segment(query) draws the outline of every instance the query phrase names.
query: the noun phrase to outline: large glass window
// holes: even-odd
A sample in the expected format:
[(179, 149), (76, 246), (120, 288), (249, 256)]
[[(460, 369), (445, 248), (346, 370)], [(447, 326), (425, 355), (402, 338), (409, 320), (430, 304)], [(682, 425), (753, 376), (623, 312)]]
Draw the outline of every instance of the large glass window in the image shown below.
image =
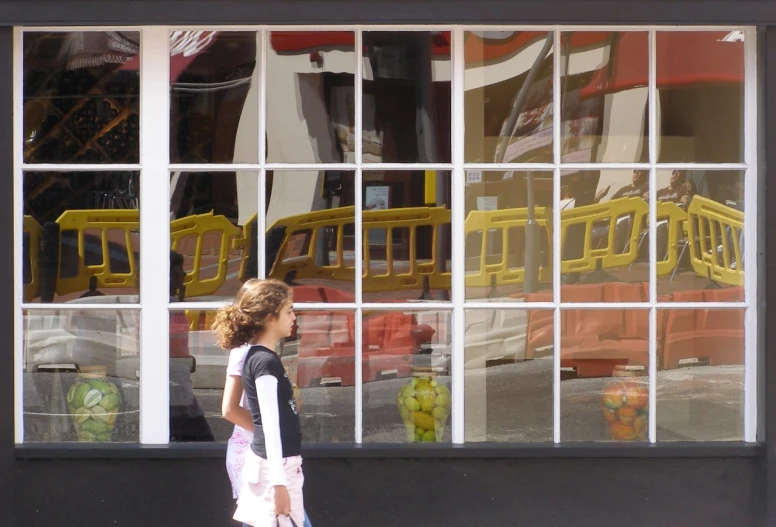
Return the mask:
[(16, 203), (17, 442), (225, 442), (233, 428), (219, 415), (228, 353), (216, 346), (210, 328), (214, 314), (251, 277), (273, 277), (292, 285), (298, 317), (296, 330), (279, 351), (298, 393), (305, 441), (313, 443), (370, 443), (754, 441), (756, 428), (755, 197), (757, 191), (754, 32), (679, 28), (491, 30), (468, 28), (310, 30), (146, 27), (133, 30), (17, 31)]

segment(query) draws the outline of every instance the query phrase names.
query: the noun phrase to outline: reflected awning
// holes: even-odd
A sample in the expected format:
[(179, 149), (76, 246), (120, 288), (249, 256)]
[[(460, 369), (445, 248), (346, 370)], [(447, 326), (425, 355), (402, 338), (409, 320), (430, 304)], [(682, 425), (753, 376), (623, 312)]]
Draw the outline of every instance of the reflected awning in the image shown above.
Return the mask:
[[(686, 87), (705, 84), (742, 84), (744, 79), (744, 46), (743, 37), (730, 32), (720, 31), (684, 32), (658, 32), (656, 44), (656, 83), (658, 89)], [(598, 71), (589, 84), (581, 91), (584, 97), (617, 92), (648, 85), (648, 34), (644, 32), (620, 32), (613, 48), (614, 58)]]

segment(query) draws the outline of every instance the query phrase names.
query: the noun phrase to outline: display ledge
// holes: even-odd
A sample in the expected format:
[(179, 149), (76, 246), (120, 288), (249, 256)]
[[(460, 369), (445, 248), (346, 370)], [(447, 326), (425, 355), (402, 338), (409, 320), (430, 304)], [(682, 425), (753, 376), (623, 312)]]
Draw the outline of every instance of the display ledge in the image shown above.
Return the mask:
[[(303, 447), (302, 456), (307, 459), (364, 459), (393, 458), (416, 459), (451, 458), (465, 459), (536, 458), (716, 458), (755, 457), (763, 455), (763, 445), (756, 443), (732, 442), (717, 443), (703, 442), (673, 442), (669, 443), (639, 445), (618, 443), (566, 443), (557, 445), (543, 444), (519, 444), (479, 443), (460, 445), (434, 445), (372, 444), (366, 445), (344, 444), (308, 444)], [(109, 444), (105, 445), (62, 443), (56, 444), (34, 444), (16, 445), (15, 458), (21, 459), (224, 459), (226, 450), (226, 443), (183, 443), (162, 445)]]
[(69, 25), (116, 24), (121, 25), (146, 24), (330, 24), (366, 23), (389, 24), (456, 24), (460, 23), (477, 24), (582, 24), (586, 23), (737, 24), (748, 23), (766, 25), (776, 20), (776, 14), (769, 0), (676, 0), (669, 2), (658, 0), (514, 0), (481, 0), (474, 2), (443, 0), (405, 0), (399, 3), (393, 0), (298, 0), (291, 2), (284, 0), (160, 0), (141, 2), (134, 0), (0, 0), (0, 25)]

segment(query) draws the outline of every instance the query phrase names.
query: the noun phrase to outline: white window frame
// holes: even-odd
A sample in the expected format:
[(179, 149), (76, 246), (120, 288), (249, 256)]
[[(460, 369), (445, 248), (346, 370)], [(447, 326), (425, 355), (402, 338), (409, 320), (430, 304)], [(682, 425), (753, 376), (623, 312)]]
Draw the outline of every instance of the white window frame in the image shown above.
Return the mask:
[[(264, 184), (267, 170), (334, 169), (354, 171), (356, 188), (361, 188), (363, 170), (403, 169), (437, 169), (451, 172), (452, 233), (463, 233), (465, 170), (553, 170), (555, 200), (560, 194), (561, 170), (644, 169), (650, 172), (649, 230), (656, 231), (656, 171), (676, 169), (736, 170), (745, 171), (745, 226), (752, 231), (745, 246), (745, 301), (728, 303), (658, 303), (655, 267), (656, 237), (649, 236), (650, 266), (650, 301), (643, 303), (565, 303), (560, 299), (560, 207), (553, 207), (553, 301), (536, 303), (481, 302), (465, 300), (464, 235), (452, 236), (452, 301), (443, 302), (379, 304), (363, 302), (361, 280), (355, 280), (355, 302), (343, 304), (297, 304), (299, 310), (349, 309), (355, 313), (355, 443), (362, 443), (363, 388), (361, 376), (361, 316), (365, 310), (447, 310), (452, 313), (452, 444), (464, 444), (464, 312), (471, 309), (554, 310), (553, 443), (560, 443), (560, 361), (561, 309), (649, 309), (649, 443), (656, 443), (656, 314), (658, 309), (745, 309), (744, 441), (755, 442), (757, 433), (757, 331), (758, 247), (757, 70), (756, 32), (754, 27), (718, 26), (456, 26), (249, 26), (15, 27), (14, 31), (14, 153), (14, 272), (15, 442), (23, 443), (23, 310), (126, 309), (140, 311), (140, 444), (161, 445), (169, 444), (169, 311), (185, 309), (215, 309), (224, 303), (204, 302), (170, 303), (168, 294), (169, 260), (169, 172), (174, 171), (231, 171), (256, 172), (258, 187), (259, 276), (265, 276), (263, 235), (266, 229)], [(266, 54), (269, 31), (355, 31), (355, 79), (362, 78), (362, 31), (451, 31), (452, 111), (452, 158), (450, 163), (418, 164), (393, 163), (363, 164), (361, 140), (355, 142), (355, 163), (329, 164), (265, 163), (266, 99)], [(140, 164), (81, 165), (23, 163), (22, 84), (23, 80), (22, 41), (24, 31), (103, 31), (108, 30), (140, 31), (141, 37)], [(136, 304), (46, 304), (24, 303), (21, 259), (23, 207), (22, 180), (25, 171), (140, 171), (140, 302)], [(247, 164), (171, 164), (169, 157), (169, 122), (160, 116), (169, 115), (169, 32), (179, 30), (257, 31), (259, 67), (259, 162)], [(497, 31), (540, 30), (554, 33), (553, 163), (466, 163), (464, 157), (464, 31)], [(571, 31), (649, 31), (649, 163), (561, 163), (560, 91), (561, 53), (557, 52), (561, 32)], [(744, 133), (744, 163), (657, 163), (655, 44), (657, 31), (742, 31), (745, 44)], [(355, 191), (355, 277), (362, 276), (362, 195)], [(355, 138), (361, 138), (362, 83), (356, 81)]]

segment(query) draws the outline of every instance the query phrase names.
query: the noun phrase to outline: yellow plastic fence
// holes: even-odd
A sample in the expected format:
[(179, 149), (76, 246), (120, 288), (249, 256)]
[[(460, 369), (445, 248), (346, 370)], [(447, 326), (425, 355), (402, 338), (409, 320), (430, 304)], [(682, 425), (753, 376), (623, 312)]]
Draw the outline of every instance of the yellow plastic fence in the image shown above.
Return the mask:
[[(523, 253), (524, 246), (512, 247), (513, 231), (524, 232), (528, 221), (527, 209), (523, 208), (488, 211), (471, 211), (466, 218), (465, 226), (467, 259), (469, 254), (477, 255), (478, 264), (475, 270), (467, 268), (465, 281), (467, 287), (487, 287), (493, 285), (505, 285), (524, 282), (525, 270), (524, 263), (520, 266), (510, 265), (509, 256)], [(546, 261), (547, 265), (539, 265), (539, 281), (550, 281), (552, 277), (552, 209), (543, 207), (535, 207), (534, 212), (540, 231), (541, 243), (547, 251)], [(500, 240), (500, 253), (491, 251), (490, 246), (494, 244), (494, 237)], [(473, 245), (472, 234), (481, 234), (479, 247)]]
[[(62, 240), (74, 239), (78, 262), (61, 261), (56, 290), (59, 295), (87, 290), (92, 276), (96, 278), (96, 287), (101, 288), (118, 288), (137, 287), (137, 263), (135, 259), (136, 238), (139, 226), (137, 209), (111, 210), (68, 210), (58, 218)], [(192, 244), (191, 262), (187, 262), (188, 269), (184, 281), (187, 298), (214, 294), (227, 278), (230, 250), (248, 247), (246, 236), (250, 236), (250, 224), (242, 229), (234, 226), (226, 217), (208, 213), (173, 220), (170, 225), (171, 248), (176, 251), (184, 242)], [(25, 220), (25, 232), (31, 232), (31, 244), (30, 257), (37, 260), (40, 231), (35, 229), (34, 219)], [(129, 265), (129, 272), (118, 272), (110, 267), (111, 257), (125, 259)], [(93, 248), (89, 251), (95, 261), (87, 264), (86, 236), (99, 242), (99, 252)], [(34, 285), (25, 284), (25, 299), (37, 289), (37, 265), (32, 265)], [(203, 277), (206, 257), (212, 257), (213, 261), (208, 263), (209, 276)], [(243, 274), (248, 255), (243, 251), (240, 270)], [(72, 262), (76, 270), (63, 277), (63, 268), (68, 268)]]
[[(564, 246), (571, 227), (577, 225), (584, 225), (584, 248), (582, 257), (571, 259), (562, 258), (561, 272), (580, 272), (597, 270), (600, 261), (600, 269), (627, 266), (635, 260), (638, 254), (638, 244), (640, 232), (648, 211), (648, 205), (642, 198), (619, 198), (608, 202), (564, 210), (561, 214), (561, 246)], [(627, 242), (622, 249), (617, 247), (615, 242), (619, 220), (621, 229), (627, 229)], [(607, 243), (594, 248), (593, 239), (593, 228), (599, 229), (606, 234)]]
[[(664, 276), (672, 273), (672, 272), (678, 264), (678, 260), (681, 253), (680, 243), (685, 243), (686, 224), (688, 215), (683, 209), (673, 202), (657, 202), (656, 209), (657, 209), (656, 222), (659, 228), (667, 228), (667, 250), (665, 255), (658, 254), (656, 265), (656, 272), (658, 276)], [(665, 222), (665, 227), (662, 227), (662, 222)]]
[(36, 295), (39, 287), (39, 276), (40, 256), (41, 238), (43, 230), (36, 220), (31, 216), (25, 214), (23, 222), (23, 230), (28, 246), (28, 250), (25, 260), (23, 264), (27, 275), (23, 285), (23, 301), (31, 301)]
[(744, 285), (744, 275), (743, 248), (741, 244), (744, 230), (744, 213), (709, 199), (695, 195), (688, 208), (688, 239), (690, 246), (690, 257), (693, 268), (697, 274), (707, 277), (711, 280), (728, 285)]
[(343, 207), (335, 209), (319, 211), (282, 218), (273, 226), (280, 224), (286, 227), (285, 235), (274, 264), (267, 272), (268, 277), (281, 279), (292, 274), (296, 279), (313, 278), (353, 282), (355, 277), (353, 262), (346, 262), (344, 251), (344, 239), (346, 227), (351, 229), (354, 222), (354, 207)]
[[(442, 227), (450, 225), (450, 211), (442, 207), (417, 207), (394, 209), (364, 211), (362, 218), (363, 230), (364, 292), (419, 288), (423, 286), (423, 280), (427, 277), (430, 288), (450, 288), (450, 273), (440, 271), (438, 248)], [(355, 278), (355, 269), (352, 258), (345, 255), (345, 232), (354, 229), (354, 207), (343, 207), (336, 209), (313, 212), (280, 219), (276, 223), (286, 226), (286, 232), (276, 260), (268, 276), (280, 279), (290, 276), (297, 280), (311, 278), (352, 282)], [(420, 228), (430, 229), (430, 258), (418, 259), (416, 239)], [(373, 251), (380, 256), (372, 258)], [(404, 249), (407, 254), (398, 254)]]
[(251, 248), (251, 241), (257, 242), (254, 238), (256, 234), (253, 229), (253, 222), (257, 220), (257, 214), (254, 214), (246, 220), (242, 228), (242, 236), (232, 240), (232, 247), (243, 252), (238, 275), (238, 279), (242, 282), (246, 281), (249, 277), (247, 267), (250, 256), (249, 252)]
[[(363, 240), (364, 270), (363, 291), (367, 292), (422, 288), (426, 279), (430, 289), (449, 289), (451, 284), (451, 274), (448, 270), (447, 262), (443, 262), (444, 254), (439, 254), (440, 243), (443, 239), (443, 229), (450, 229), (450, 210), (443, 207), (415, 207), (405, 208), (367, 211), (363, 213)], [(431, 235), (430, 257), (419, 258), (417, 252), (419, 243), (417, 241), (420, 228)], [(370, 248), (374, 236), (381, 241), (384, 237), (385, 256), (380, 255), (373, 264)], [(406, 254), (398, 253), (406, 249)], [(383, 243), (378, 243), (381, 248)]]
[[(189, 216), (173, 220), (170, 224), (171, 247), (175, 252), (185, 241), (194, 245), (193, 255), (187, 249), (184, 253), (194, 258), (190, 265), (191, 270), (186, 272), (184, 281), (186, 297), (198, 297), (215, 293), (226, 280), (230, 254), (235, 239), (241, 239), (244, 231), (235, 226), (225, 217), (221, 215), (215, 215), (211, 213)], [(203, 260), (209, 257), (215, 257), (215, 261), (207, 264)], [(210, 277), (203, 277), (206, 268), (214, 271), (209, 273)], [(247, 260), (247, 254), (243, 254), (243, 262)]]
[[(91, 276), (96, 277), (96, 287), (101, 288), (114, 288), (137, 287), (137, 265), (133, 248), (133, 238), (139, 230), (138, 210), (110, 210), (72, 210), (64, 212), (57, 220), (60, 227), (60, 240), (74, 240), (77, 257), (74, 273), (63, 276), (63, 268), (69, 268), (71, 261), (64, 256), (69, 253), (68, 248), (63, 251), (64, 241), (60, 243), (60, 267), (55, 290), (60, 295), (88, 290)], [(100, 247), (100, 252), (90, 251), (90, 254), (99, 254), (98, 261), (86, 264), (86, 251), (87, 235), (91, 238), (95, 238)], [(118, 272), (111, 268), (111, 259), (114, 257), (122, 259), (126, 258), (129, 268), (129, 272)]]

